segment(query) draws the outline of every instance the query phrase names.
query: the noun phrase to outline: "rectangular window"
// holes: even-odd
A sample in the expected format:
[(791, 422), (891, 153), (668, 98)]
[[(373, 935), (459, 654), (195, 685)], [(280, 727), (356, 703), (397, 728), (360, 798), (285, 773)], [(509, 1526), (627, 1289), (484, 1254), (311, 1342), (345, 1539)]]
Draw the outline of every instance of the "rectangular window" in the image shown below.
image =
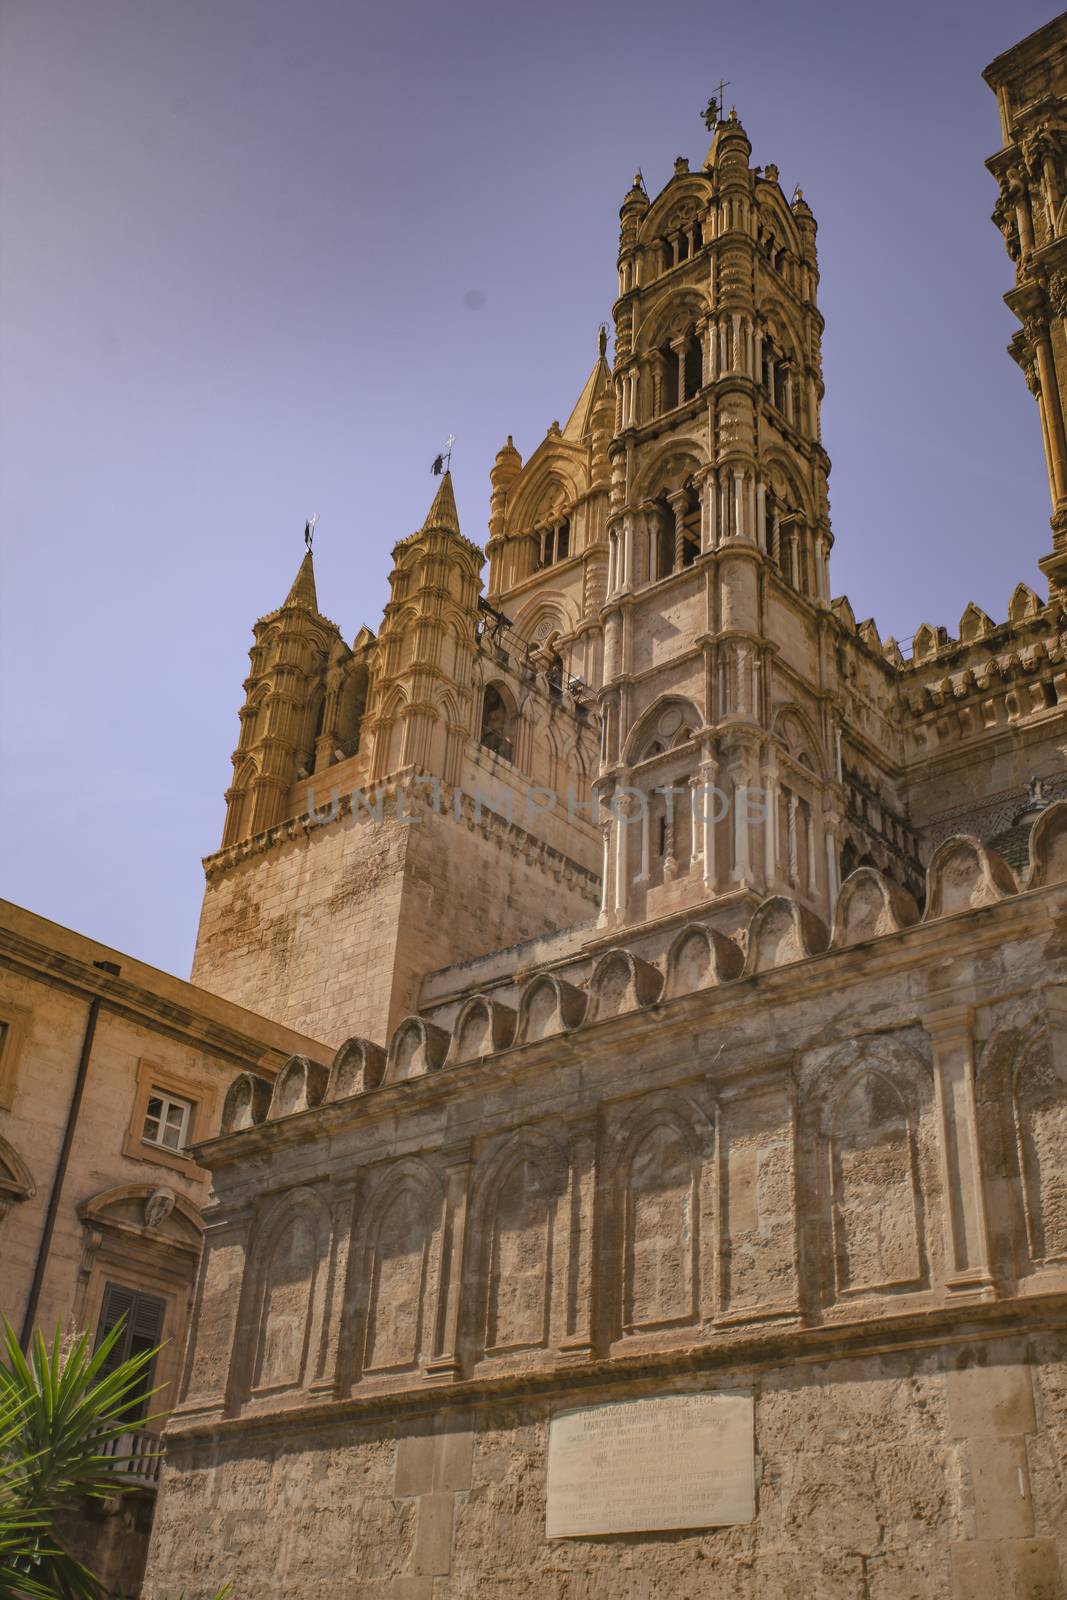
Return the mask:
[[(108, 1358), (104, 1372), (110, 1372), (130, 1357), (155, 1349), (161, 1341), (166, 1306), (164, 1300), (109, 1282), (105, 1288), (96, 1340), (96, 1347), (124, 1319), (121, 1333)], [(141, 1403), (129, 1413), (130, 1427), (135, 1427), (147, 1414), (152, 1389), (155, 1363), (153, 1359), (145, 1369), (137, 1385), (136, 1394)]]
[(192, 1109), (191, 1103), (154, 1090), (148, 1097), (142, 1138), (144, 1142), (175, 1152), (183, 1150), (187, 1139)]

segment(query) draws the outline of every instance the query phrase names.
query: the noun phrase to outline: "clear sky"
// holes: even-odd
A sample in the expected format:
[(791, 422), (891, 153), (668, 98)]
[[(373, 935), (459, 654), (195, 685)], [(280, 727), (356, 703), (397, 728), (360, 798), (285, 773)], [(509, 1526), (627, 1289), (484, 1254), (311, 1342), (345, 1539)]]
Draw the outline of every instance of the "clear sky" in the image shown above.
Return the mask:
[(1001, 300), (1012, 270), (990, 215), (996, 189), (982, 162), (999, 144), (995, 101), (979, 74), (993, 57), (1052, 16), (1045, 4), (692, 3), (613, 0), (367, 5), (319, 0), (1, 0), (0, 404), (5, 895), (181, 975), (188, 972), (202, 883), (199, 858), (218, 846), (252, 621), (281, 602), (300, 560), (305, 516), (320, 513), (316, 550), (320, 604), (349, 638), (381, 617), (391, 545), (421, 523), (435, 487), (428, 464), (450, 430), (458, 436), (453, 473), (464, 532), (484, 540), (491, 459), (509, 431), (526, 456), (554, 418), (565, 419), (590, 368), (615, 289), (618, 209), (637, 165), (654, 195), (682, 152), (698, 165), (708, 144), (699, 113), (721, 75), (752, 140), (754, 163), (777, 162), (787, 194), (800, 181), (819, 222), (827, 388), (823, 436), (832, 459), (833, 589), (901, 638), (925, 620), (954, 627), (971, 598), (1000, 620), (1020, 578), (1042, 588), (1035, 562), (1052, 544), (1036, 405), (1004, 348), (1014, 325)]

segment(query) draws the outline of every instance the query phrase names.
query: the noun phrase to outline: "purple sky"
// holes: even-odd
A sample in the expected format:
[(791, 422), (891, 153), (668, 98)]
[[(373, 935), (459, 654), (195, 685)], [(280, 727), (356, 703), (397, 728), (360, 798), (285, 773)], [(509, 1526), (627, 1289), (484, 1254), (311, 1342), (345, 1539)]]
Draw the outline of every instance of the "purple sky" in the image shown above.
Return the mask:
[(435, 487), (427, 466), (449, 430), (458, 436), (453, 474), (464, 532), (484, 539), (491, 458), (509, 431), (525, 456), (578, 396), (614, 295), (618, 208), (638, 164), (654, 195), (682, 152), (698, 165), (708, 143), (699, 112), (722, 74), (762, 164), (778, 162), (787, 194), (799, 180), (819, 222), (827, 386), (823, 435), (832, 459), (833, 589), (902, 638), (925, 620), (954, 627), (970, 598), (1000, 619), (1017, 580), (1041, 586), (1035, 560), (1050, 547), (1048, 495), (1035, 405), (1008, 355), (1010, 264), (989, 216), (996, 190), (982, 163), (999, 143), (995, 101), (979, 74), (988, 61), (1052, 15), (1044, 3), (736, 5), (592, 3), (361, 5), (330, 0), (2, 0), (2, 379), (4, 893), (28, 907), (183, 975), (189, 966), (202, 883), (199, 858), (218, 844), (252, 621), (281, 602), (301, 557), (303, 518), (316, 510), (319, 601), (349, 637), (380, 620), (392, 543), (420, 524)]

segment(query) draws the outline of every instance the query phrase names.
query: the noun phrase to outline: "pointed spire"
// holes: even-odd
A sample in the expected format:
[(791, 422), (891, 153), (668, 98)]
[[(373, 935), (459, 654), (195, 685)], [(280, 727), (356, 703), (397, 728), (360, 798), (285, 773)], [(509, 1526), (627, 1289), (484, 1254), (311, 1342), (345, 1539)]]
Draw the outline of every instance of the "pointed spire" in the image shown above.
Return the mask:
[(450, 471), (446, 471), (423, 525), (422, 531), (435, 531), (459, 535), (460, 530)]
[(576, 443), (584, 441), (588, 436), (591, 429), (593, 413), (604, 391), (611, 388), (611, 377), (606, 358), (606, 327), (602, 326), (598, 338), (598, 354), (596, 362), (562, 431), (562, 438)]
[(312, 553), (309, 548), (304, 556), (283, 607), (299, 606), (318, 613), (317, 596)]

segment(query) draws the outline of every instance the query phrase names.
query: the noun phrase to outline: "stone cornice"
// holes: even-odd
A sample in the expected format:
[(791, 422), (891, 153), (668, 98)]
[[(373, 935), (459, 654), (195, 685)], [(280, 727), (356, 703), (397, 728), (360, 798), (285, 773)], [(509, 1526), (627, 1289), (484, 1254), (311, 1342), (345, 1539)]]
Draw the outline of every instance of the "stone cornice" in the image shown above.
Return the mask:
[[(404, 791), (405, 817), (421, 812), (481, 831), (486, 839), (525, 857), (529, 864), (537, 863), (544, 871), (578, 888), (591, 903), (599, 904), (600, 877), (484, 804), (478, 807), (474, 798), (459, 789), (440, 782), (440, 807), (435, 809), (426, 797), (427, 779), (412, 771), (410, 777), (393, 775), (368, 782), (369, 791), (384, 803), (396, 803), (398, 792)], [(202, 862), (208, 880), (281, 844), (307, 837), (352, 815), (352, 793), (338, 794), (335, 807), (331, 795), (324, 801), (332, 814), (316, 818), (309, 810), (206, 857)], [(418, 792), (405, 790), (405, 777), (408, 782), (421, 783)]]
[(309, 1426), (360, 1425), (438, 1413), (445, 1407), (550, 1402), (554, 1396), (586, 1394), (588, 1402), (610, 1396), (621, 1383), (631, 1399), (635, 1382), (657, 1383), (742, 1367), (748, 1376), (780, 1367), (935, 1348), (945, 1343), (970, 1344), (996, 1336), (1067, 1328), (1067, 1294), (1058, 1291), (986, 1302), (952, 1303), (819, 1325), (802, 1325), (798, 1317), (761, 1325), (722, 1326), (673, 1350), (631, 1350), (616, 1348), (605, 1357), (562, 1362), (547, 1370), (488, 1374), (443, 1384), (420, 1378), (390, 1390), (311, 1400), (308, 1404), (250, 1411), (238, 1417), (173, 1413), (165, 1428), (168, 1448), (176, 1454), (201, 1443), (263, 1436)]
[[(319, 1060), (329, 1054), (322, 1044), (176, 977), (143, 964), (6, 902), (0, 902), (0, 961), (31, 978), (58, 985), (89, 1000), (99, 996), (111, 1010), (233, 1062), (239, 1068), (274, 1071), (293, 1053), (309, 1054)], [(117, 977), (94, 964), (104, 958), (123, 969)]]
[[(806, 1002), (821, 993), (840, 995), (853, 985), (869, 983), (873, 969), (884, 979), (900, 971), (929, 965), (933, 956), (940, 971), (949, 971), (953, 956), (998, 947), (1049, 926), (1067, 891), (1063, 884), (1018, 893), (996, 903), (915, 924), (850, 947), (830, 948), (806, 959), (657, 1002), (645, 1008), (581, 1025), (575, 1031), (507, 1047), (477, 1060), (449, 1065), (420, 1076), (379, 1086), (345, 1100), (317, 1106), (277, 1122), (265, 1122), (197, 1145), (198, 1162), (215, 1171), (253, 1159), (268, 1150), (322, 1141), (324, 1153), (341, 1129), (417, 1114), (436, 1103), (484, 1094), (579, 1061), (591, 1065), (602, 1055), (613, 1058), (621, 1047), (630, 1055), (667, 1029), (686, 1041), (696, 1063), (712, 1029), (721, 1046), (714, 1073), (715, 1081), (755, 1071), (747, 1019), (777, 1003), (790, 1004), (799, 990)], [(588, 950), (633, 943), (647, 930), (641, 924), (589, 940)], [(685, 922), (707, 915), (711, 905), (686, 908)], [(545, 968), (560, 973), (577, 958), (570, 956)], [(914, 1020), (921, 1021), (928, 1006), (918, 1006)], [(697, 1073), (706, 1077), (709, 1069), (701, 1064)], [(733, 1039), (726, 1040), (726, 1029), (736, 1030)], [(932, 989), (929, 1010), (936, 1005)]]

